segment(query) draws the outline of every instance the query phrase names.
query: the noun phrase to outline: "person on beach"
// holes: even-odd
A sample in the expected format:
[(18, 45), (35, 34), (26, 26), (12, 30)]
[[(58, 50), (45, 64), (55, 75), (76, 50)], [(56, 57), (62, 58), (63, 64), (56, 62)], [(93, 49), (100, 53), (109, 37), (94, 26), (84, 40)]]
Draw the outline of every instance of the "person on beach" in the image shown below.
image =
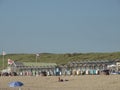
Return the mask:
[(60, 77), (58, 77), (58, 82), (63, 82), (63, 79), (60, 79)]

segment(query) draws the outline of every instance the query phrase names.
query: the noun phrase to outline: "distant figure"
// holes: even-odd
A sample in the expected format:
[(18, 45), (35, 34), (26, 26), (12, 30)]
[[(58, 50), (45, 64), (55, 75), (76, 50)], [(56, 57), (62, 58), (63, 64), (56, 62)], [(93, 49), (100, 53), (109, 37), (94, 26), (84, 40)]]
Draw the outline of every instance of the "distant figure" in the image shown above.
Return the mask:
[(65, 81), (70, 81), (66, 79), (65, 79)]
[(58, 77), (58, 81), (61, 82), (63, 82), (63, 79), (60, 79), (60, 77)]

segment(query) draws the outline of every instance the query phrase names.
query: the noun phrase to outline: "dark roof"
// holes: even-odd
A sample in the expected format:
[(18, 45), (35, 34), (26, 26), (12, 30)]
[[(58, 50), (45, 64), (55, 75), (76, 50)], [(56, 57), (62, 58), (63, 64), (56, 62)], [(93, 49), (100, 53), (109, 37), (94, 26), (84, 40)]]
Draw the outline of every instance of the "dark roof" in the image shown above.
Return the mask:
[(14, 61), (14, 65), (17, 66), (24, 66), (24, 65), (22, 62), (18, 62)]
[(70, 62), (67, 64), (111, 64), (115, 63), (115, 61), (105, 60), (99, 60), (95, 61), (78, 61)]

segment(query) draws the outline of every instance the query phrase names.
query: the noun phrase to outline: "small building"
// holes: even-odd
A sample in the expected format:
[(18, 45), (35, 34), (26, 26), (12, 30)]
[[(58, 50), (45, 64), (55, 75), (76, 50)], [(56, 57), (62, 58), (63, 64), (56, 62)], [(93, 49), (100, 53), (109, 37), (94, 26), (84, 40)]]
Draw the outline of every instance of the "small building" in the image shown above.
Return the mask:
[(56, 63), (43, 63), (29, 62), (16, 62), (16, 61), (9, 67), (11, 68), (11, 72), (17, 72), (18, 75), (28, 75), (26, 76), (30, 75), (28, 76), (40, 75), (44, 75), (42, 74), (47, 75), (55, 75), (55, 69), (57, 65)]
[[(67, 65), (67, 67), (69, 67), (71, 71), (72, 72), (74, 72), (72, 73), (77, 75), (78, 74), (89, 74), (94, 75), (98, 74), (102, 71), (105, 70), (109, 70), (110, 69), (111, 71), (116, 70), (118, 68), (117, 72), (120, 68), (119, 67), (120, 63), (120, 62), (119, 62), (115, 60), (98, 60), (96, 61), (79, 61), (69, 62)], [(107, 67), (111, 65), (115, 65), (115, 68), (114, 68), (109, 68)], [(117, 65), (117, 68), (116, 67)]]
[(119, 60), (116, 64), (117, 70), (118, 71), (120, 72), (120, 62)]

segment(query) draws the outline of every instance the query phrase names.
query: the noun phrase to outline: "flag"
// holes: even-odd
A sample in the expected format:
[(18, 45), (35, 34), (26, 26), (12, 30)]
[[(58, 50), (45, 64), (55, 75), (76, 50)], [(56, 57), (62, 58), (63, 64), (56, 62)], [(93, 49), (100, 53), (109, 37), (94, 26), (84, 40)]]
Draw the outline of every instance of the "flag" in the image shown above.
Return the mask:
[(15, 62), (13, 60), (9, 59), (8, 60), (8, 65), (11, 65)]
[(2, 54), (3, 56), (6, 55), (5, 51), (3, 51)]
[(36, 56), (39, 56), (39, 54), (36, 54)]

